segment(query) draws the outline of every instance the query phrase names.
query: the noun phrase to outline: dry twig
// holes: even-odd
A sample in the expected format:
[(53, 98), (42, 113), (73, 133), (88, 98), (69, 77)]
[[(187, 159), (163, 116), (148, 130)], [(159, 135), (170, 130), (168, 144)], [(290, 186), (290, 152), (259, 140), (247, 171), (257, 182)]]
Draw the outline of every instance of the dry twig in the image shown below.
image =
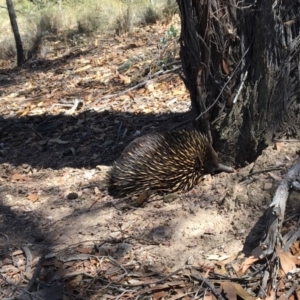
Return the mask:
[[(138, 84), (119, 93), (107, 95), (102, 97), (98, 99), (91, 104), (95, 105), (98, 104), (101, 100), (108, 99), (121, 96), (131, 91), (142, 87), (150, 80), (161, 75), (163, 75), (180, 70), (182, 68), (181, 66), (177, 66), (172, 69), (168, 70), (161, 70), (149, 76), (148, 77), (148, 78)], [(97, 110), (97, 108), (93, 108), (96, 110)]]

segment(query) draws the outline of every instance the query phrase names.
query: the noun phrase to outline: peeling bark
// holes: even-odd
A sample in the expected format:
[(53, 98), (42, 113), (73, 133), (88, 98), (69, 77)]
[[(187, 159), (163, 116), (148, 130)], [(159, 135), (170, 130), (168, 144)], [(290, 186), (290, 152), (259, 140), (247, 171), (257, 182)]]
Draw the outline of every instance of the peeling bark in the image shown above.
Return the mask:
[(212, 140), (215, 148), (225, 150), (231, 157), (231, 162), (241, 165), (254, 160), (269, 143), (273, 137), (285, 130), (287, 135), (294, 137), (298, 135), (298, 128), (294, 125), (299, 125), (300, 97), (300, 2), (292, 0), (280, 1), (267, 0), (263, 1), (251, 0), (247, 1), (227, 0), (177, 0), (180, 10), (182, 24), (180, 41), (181, 45), (181, 57), (184, 73), (184, 81), (190, 93), (193, 109), (195, 114), (196, 126)]

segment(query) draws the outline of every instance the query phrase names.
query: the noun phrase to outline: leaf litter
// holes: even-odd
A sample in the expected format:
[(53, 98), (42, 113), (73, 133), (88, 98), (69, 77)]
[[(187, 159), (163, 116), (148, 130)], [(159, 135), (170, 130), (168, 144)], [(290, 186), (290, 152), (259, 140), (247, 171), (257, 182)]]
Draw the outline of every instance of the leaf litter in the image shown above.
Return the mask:
[[(299, 296), (297, 282), (299, 241), (294, 241), (288, 253), (278, 248), (275, 252), (279, 259), (278, 270), (268, 280), (264, 292), (260, 291), (266, 260), (241, 254), (253, 228), (269, 204), (280, 180), (296, 160), (299, 143), (281, 142), (267, 148), (255, 162), (239, 170), (238, 174), (219, 174), (213, 177), (207, 176), (201, 184), (189, 192), (154, 197), (150, 201), (145, 193), (134, 199), (114, 199), (106, 194), (105, 175), (109, 167), (129, 142), (142, 134), (176, 128), (191, 116), (189, 96), (179, 76), (180, 68), (162, 67), (159, 61), (164, 59), (160, 40), (170, 25), (159, 24), (136, 29), (132, 34), (111, 38), (97, 37), (87, 46), (64, 49), (60, 43), (53, 45), (53, 50), (43, 59), (32, 60), (21, 70), (9, 69), (5, 63), (9, 77), (1, 73), (0, 138), (0, 274), (1, 298), (8, 298), (18, 295), (20, 300), (29, 295), (44, 299), (61, 299), (64, 292), (64, 299), (154, 299), (228, 299), (281, 298), (292, 299)], [(297, 194), (291, 193), (286, 214), (290, 216), (282, 228), (287, 233), (298, 226), (299, 199)], [(270, 172), (255, 172), (274, 166), (284, 166)], [(174, 56), (175, 66), (180, 67), (179, 56)], [(36, 284), (37, 279), (45, 288), (38, 290)], [(227, 66), (225, 60), (221, 65), (226, 72)]]

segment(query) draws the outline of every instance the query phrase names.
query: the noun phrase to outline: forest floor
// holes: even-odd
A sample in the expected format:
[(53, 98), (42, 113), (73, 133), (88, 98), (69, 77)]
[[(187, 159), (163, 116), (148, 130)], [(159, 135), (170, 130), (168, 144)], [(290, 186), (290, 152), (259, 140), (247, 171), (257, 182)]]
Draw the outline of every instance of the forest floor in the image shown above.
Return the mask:
[[(107, 194), (105, 180), (107, 171), (126, 145), (136, 137), (147, 133), (168, 130), (182, 126), (190, 115), (189, 95), (178, 73), (179, 64), (177, 39), (165, 38), (171, 24), (159, 24), (136, 29), (133, 33), (117, 37), (97, 37), (85, 44), (67, 46), (61, 41), (48, 37), (39, 57), (26, 63), (25, 68), (11, 68), (10, 62), (0, 61), (0, 72), (0, 275), (0, 297), (4, 299), (23, 292), (39, 264), (43, 266), (37, 275), (41, 283), (47, 283), (48, 295), (36, 294), (42, 299), (60, 299), (63, 286), (65, 299), (138, 299), (193, 299), (199, 287), (184, 280), (190, 267), (195, 267), (199, 273), (222, 267), (219, 261), (237, 256), (244, 248), (245, 242), (251, 231), (269, 205), (280, 181), (296, 160), (300, 142), (279, 142), (270, 146), (253, 162), (231, 174), (220, 173), (214, 176), (207, 175), (201, 184), (189, 192), (153, 197), (138, 207), (133, 199), (115, 199)], [(298, 214), (300, 202), (296, 193), (292, 193), (288, 203), (288, 215)], [(165, 61), (166, 68), (159, 70), (159, 62)], [(39, 258), (46, 253), (46, 260), (40, 264)], [(177, 18), (172, 24), (179, 29)], [(141, 82), (138, 88), (127, 90)], [(149, 73), (156, 75), (149, 79)], [(143, 284), (151, 281), (153, 285)], [(168, 65), (170, 57), (173, 63)]]

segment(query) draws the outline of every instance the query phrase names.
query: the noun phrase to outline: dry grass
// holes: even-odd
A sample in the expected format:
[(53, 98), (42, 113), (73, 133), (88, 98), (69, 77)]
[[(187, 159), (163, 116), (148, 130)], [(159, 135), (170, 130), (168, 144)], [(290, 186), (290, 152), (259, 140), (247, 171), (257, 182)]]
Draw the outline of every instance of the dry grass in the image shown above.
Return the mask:
[[(131, 31), (133, 27), (142, 24), (152, 24), (174, 12), (169, 8), (176, 6), (176, 0), (100, 0), (87, 0), (83, 1), (77, 0), (62, 1), (60, 6), (56, 1), (37, 1), (34, 3), (28, 0), (14, 1), (18, 24), (27, 58), (38, 53), (40, 54), (45, 45), (41, 45), (44, 36), (50, 32), (65, 36), (65, 42), (74, 44), (80, 42), (77, 35), (84, 34), (120, 34)], [(15, 57), (15, 45), (7, 12), (5, 8), (0, 8), (0, 28), (1, 32), (0, 41), (0, 59), (9, 59)], [(5, 0), (0, 0), (0, 7), (6, 7)]]

